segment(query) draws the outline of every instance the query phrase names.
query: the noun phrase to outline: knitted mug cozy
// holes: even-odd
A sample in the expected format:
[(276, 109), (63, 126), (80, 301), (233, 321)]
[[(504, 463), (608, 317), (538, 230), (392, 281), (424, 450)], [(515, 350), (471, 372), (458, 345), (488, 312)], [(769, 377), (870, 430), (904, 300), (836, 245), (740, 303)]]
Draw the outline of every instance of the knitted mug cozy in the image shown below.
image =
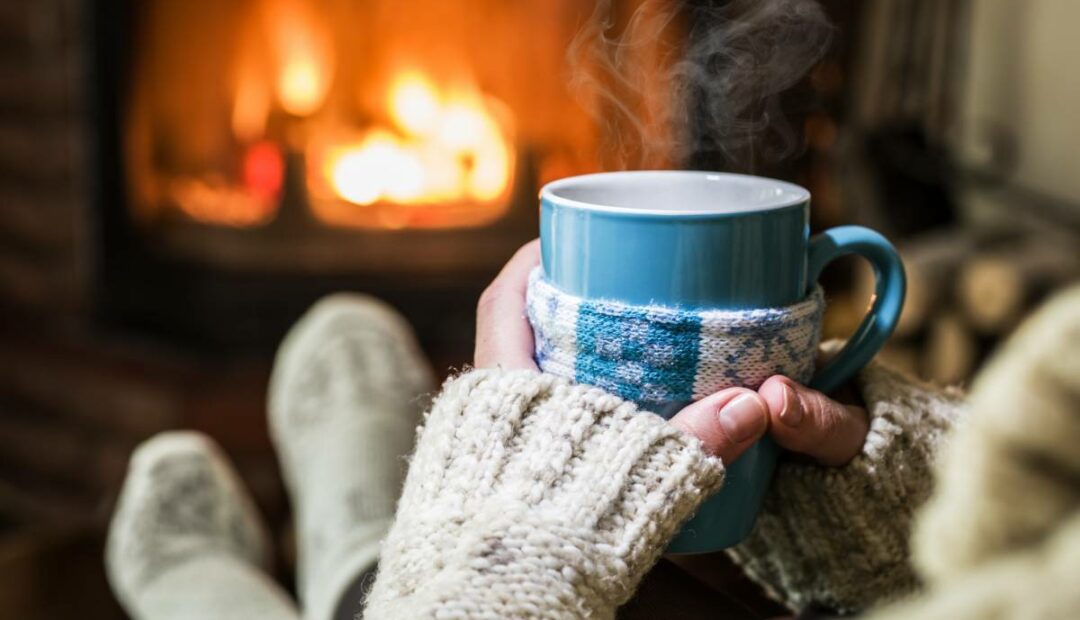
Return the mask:
[(783, 374), (804, 383), (813, 375), (825, 295), (819, 285), (801, 302), (789, 306), (743, 310), (695, 310), (655, 305), (634, 305), (606, 300), (585, 299), (568, 294), (549, 283), (538, 266), (530, 275), (527, 297), (527, 313), (535, 335), (537, 363), (542, 371), (594, 386), (657, 411), (670, 403), (694, 400), (731, 386), (757, 387), (773, 374)]

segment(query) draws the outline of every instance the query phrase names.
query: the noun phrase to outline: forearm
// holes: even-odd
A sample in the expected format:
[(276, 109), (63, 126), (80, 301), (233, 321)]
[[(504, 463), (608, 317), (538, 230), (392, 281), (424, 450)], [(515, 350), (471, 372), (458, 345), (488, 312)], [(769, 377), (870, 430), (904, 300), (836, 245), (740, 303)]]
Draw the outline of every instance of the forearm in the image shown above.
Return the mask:
[(729, 552), (751, 577), (763, 584), (774, 596), (796, 610), (815, 602), (841, 610), (861, 609), (911, 593), (918, 583), (910, 564), (909, 541), (914, 511), (930, 497), (933, 465), (943, 440), (964, 410), (959, 393), (939, 390), (908, 378), (876, 362), (863, 370), (857, 381), (870, 418), (870, 430), (861, 453), (842, 468), (828, 468), (791, 459), (780, 464), (756, 526), (748, 540)]
[(449, 382), (435, 403), (418, 440), (395, 523), (384, 546), (378, 578), (369, 597), (366, 618), (426, 618), (441, 613), (460, 616), (532, 618), (611, 617), (618, 605), (626, 601), (681, 524), (722, 481), (723, 464), (703, 452), (698, 441), (634, 406), (602, 391), (533, 372), (473, 371)]

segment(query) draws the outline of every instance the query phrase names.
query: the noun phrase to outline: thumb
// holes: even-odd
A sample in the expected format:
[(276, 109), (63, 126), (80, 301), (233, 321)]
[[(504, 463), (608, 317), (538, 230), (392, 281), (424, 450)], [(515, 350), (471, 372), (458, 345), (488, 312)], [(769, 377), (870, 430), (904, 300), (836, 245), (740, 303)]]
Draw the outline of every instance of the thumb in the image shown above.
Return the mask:
[(720, 457), (725, 464), (729, 464), (750, 446), (764, 435), (768, 427), (768, 405), (762, 397), (752, 390), (741, 388), (729, 388), (706, 397), (687, 406), (670, 419), (670, 423), (681, 430), (694, 436), (703, 442), (705, 450), (711, 454)]
[(844, 465), (860, 452), (864, 444), (869, 428), (868, 415), (862, 407), (841, 404), (820, 392), (804, 386), (782, 375), (776, 375), (765, 381), (757, 391), (768, 404), (770, 414), (770, 434), (782, 448), (810, 456), (825, 465), (836, 466)]

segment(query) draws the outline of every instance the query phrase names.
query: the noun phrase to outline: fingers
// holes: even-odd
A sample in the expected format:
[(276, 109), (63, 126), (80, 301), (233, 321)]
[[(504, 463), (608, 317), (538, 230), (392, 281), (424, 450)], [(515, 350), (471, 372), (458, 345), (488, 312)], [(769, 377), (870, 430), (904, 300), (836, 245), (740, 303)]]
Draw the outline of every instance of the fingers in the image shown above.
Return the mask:
[(534, 349), (533, 333), (526, 316), (526, 293), (529, 272), (540, 262), (539, 240), (533, 240), (518, 250), (480, 297), (477, 310), (477, 329), (474, 364), (477, 368), (538, 369), (533, 359)]
[(761, 396), (751, 390), (743, 388), (728, 388), (691, 404), (671, 418), (670, 423), (683, 431), (695, 436), (703, 442), (706, 451), (721, 458), (725, 463), (730, 463), (750, 446), (764, 435), (768, 427), (768, 405)]
[(822, 393), (804, 386), (784, 376), (776, 375), (765, 381), (757, 392), (767, 404), (770, 418), (770, 434), (783, 448), (810, 456), (825, 465), (836, 466), (846, 464), (860, 452), (864, 444), (869, 427), (868, 417), (865, 409), (836, 402)]

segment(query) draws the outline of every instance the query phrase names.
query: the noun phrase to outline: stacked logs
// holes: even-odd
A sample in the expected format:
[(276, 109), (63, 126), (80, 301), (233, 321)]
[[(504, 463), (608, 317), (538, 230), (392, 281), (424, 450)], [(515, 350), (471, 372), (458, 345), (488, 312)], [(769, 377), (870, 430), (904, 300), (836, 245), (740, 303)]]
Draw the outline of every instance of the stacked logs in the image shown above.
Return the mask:
[[(1054, 291), (1080, 280), (1080, 241), (1072, 234), (1050, 229), (1023, 231), (975, 228), (935, 231), (898, 245), (908, 277), (908, 292), (903, 312), (894, 336), (883, 356), (927, 379), (943, 384), (967, 382), (986, 356), (1044, 299)], [(854, 299), (865, 301), (871, 294), (874, 279), (868, 268), (860, 268)]]

